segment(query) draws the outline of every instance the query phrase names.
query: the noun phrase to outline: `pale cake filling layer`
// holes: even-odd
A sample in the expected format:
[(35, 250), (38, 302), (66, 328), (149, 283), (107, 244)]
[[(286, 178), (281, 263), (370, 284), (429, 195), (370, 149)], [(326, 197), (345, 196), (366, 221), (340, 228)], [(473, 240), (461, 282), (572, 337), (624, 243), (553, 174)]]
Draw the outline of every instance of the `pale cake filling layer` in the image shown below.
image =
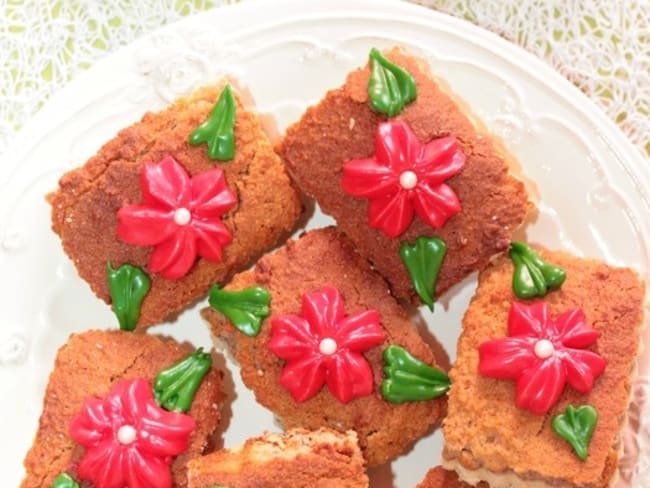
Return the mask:
[(512, 472), (500, 473), (495, 473), (483, 468), (472, 470), (468, 469), (463, 466), (456, 460), (447, 460), (443, 459), (442, 465), (445, 469), (455, 471), (461, 480), (475, 487), (481, 481), (487, 482), (491, 488), (573, 488), (572, 484), (554, 484), (552, 485), (540, 480), (526, 480), (521, 478)]
[[(244, 445), (224, 450), (224, 455), (212, 464), (218, 464), (219, 470), (235, 473), (239, 471), (244, 461), (262, 464), (280, 460), (290, 461), (301, 455), (308, 455), (312, 453), (312, 449), (319, 445), (330, 445), (343, 450), (348, 449), (353, 451), (357, 444), (355, 432), (351, 431), (339, 434), (322, 430), (310, 432), (297, 429), (286, 434), (268, 433), (261, 437)], [(245, 454), (246, 459), (241, 458), (242, 454)]]

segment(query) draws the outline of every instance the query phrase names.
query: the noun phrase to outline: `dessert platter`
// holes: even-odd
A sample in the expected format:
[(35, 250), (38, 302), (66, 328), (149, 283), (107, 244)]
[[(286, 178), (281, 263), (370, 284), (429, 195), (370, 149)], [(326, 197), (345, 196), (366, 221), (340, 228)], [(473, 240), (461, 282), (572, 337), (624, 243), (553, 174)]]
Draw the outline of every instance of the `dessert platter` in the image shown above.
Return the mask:
[(246, 3), (196, 16), (144, 38), (98, 64), (57, 95), (21, 134), (0, 165), (0, 234), (5, 326), (0, 336), (0, 380), (8, 400), (0, 405), (6, 485), (24, 488), (482, 487), (587, 488), (650, 486), (650, 429), (645, 421), (650, 369), (647, 287), (650, 271), (650, 178), (644, 161), (617, 129), (568, 82), (525, 53), (489, 33), (427, 10), (397, 2), (360, 0), (313, 3), (283, 0)]

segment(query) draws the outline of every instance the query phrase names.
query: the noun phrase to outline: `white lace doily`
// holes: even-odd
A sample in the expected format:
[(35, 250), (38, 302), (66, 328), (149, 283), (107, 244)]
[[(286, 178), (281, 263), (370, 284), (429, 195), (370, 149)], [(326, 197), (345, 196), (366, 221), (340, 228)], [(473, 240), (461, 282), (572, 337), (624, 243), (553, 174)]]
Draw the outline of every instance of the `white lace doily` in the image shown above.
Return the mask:
[(470, 21), (499, 34), (549, 62), (563, 75), (579, 87), (613, 119), (646, 156), (650, 156), (650, 0), (575, 0), (571, 1), (553, 0), (418, 0), (419, 3)]
[[(468, 20), (500, 34), (545, 59), (601, 106), (646, 156), (650, 155), (650, 9), (649, 0), (576, 0), (569, 2), (558, 0), (415, 0), (422, 4)], [(89, 67), (97, 60), (145, 33), (190, 14), (232, 2), (233, 0), (37, 0), (12, 0), (0, 5), (0, 155), (16, 132), (26, 123), (52, 94), (80, 71)]]

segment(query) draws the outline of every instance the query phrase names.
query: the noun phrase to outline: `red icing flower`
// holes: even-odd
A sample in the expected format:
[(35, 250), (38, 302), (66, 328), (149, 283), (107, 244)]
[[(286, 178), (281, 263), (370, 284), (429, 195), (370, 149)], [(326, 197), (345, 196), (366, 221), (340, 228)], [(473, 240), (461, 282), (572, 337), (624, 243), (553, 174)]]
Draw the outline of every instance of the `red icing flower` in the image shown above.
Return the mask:
[(237, 196), (228, 188), (222, 169), (212, 169), (190, 178), (185, 169), (169, 155), (158, 164), (148, 163), (144, 165), (141, 177), (142, 204), (124, 206), (118, 211), (117, 235), (125, 243), (142, 246), (155, 246), (148, 263), (149, 270), (169, 279), (178, 279), (187, 274), (198, 256), (214, 262), (222, 262), (222, 249), (232, 241), (232, 235), (219, 218), (235, 205)]
[(376, 154), (371, 158), (347, 161), (343, 168), (342, 189), (351, 196), (369, 198), (368, 213), (369, 226), (380, 230), (389, 237), (393, 238), (402, 234), (412, 222), (414, 210), (422, 220), (436, 228), (441, 228), (449, 218), (461, 210), (460, 202), (452, 188), (445, 184), (446, 180), (459, 173), (464, 168), (465, 158), (455, 138), (447, 137), (435, 139), (426, 144), (421, 144), (406, 123), (402, 121), (391, 121), (379, 124), (375, 139)]
[(383, 342), (384, 334), (379, 322), (380, 316), (376, 310), (368, 310), (348, 316), (344, 315), (344, 305), (339, 291), (335, 287), (327, 286), (315, 291), (303, 295), (301, 316), (291, 315), (282, 315), (272, 319), (272, 335), (268, 347), (277, 356), (287, 361), (280, 378), (281, 384), (288, 389), (296, 402), (303, 402), (316, 395), (325, 382), (331, 393), (344, 404), (356, 397), (368, 395), (373, 391), (373, 373), (367, 361), (361, 353)]
[(516, 380), (516, 404), (518, 408), (527, 409), (538, 415), (544, 415), (557, 403), (567, 383), (580, 393), (587, 394), (592, 388), (596, 377), (603, 373), (607, 363), (599, 354), (584, 349), (595, 343), (601, 333), (586, 324), (584, 313), (581, 309), (571, 309), (553, 320), (549, 315), (547, 304), (542, 301), (528, 305), (514, 301), (510, 310), (508, 322), (508, 338), (496, 339), (482, 343), (479, 348), (479, 372), (483, 375), (491, 378)]
[(170, 466), (174, 457), (186, 451), (191, 433), (196, 425), (192, 417), (178, 412), (167, 412), (159, 407), (153, 397), (151, 385), (142, 379), (120, 381), (105, 398), (86, 401), (81, 412), (72, 420), (70, 428), (72, 438), (86, 449), (78, 468), (78, 478), (92, 482), (95, 488), (172, 488)]

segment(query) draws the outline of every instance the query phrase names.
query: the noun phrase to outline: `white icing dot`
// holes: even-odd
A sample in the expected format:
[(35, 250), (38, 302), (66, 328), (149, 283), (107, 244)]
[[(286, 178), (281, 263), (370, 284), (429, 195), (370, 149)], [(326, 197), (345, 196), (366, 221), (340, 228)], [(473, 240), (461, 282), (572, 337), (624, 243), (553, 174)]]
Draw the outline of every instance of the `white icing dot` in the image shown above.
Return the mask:
[(337, 344), (335, 340), (331, 338), (325, 338), (321, 340), (319, 345), (319, 349), (321, 353), (326, 355), (330, 355), (334, 354), (337, 350)]
[(179, 225), (183, 226), (187, 224), (191, 221), (191, 212), (186, 208), (182, 207), (175, 210), (173, 218), (175, 223)]
[(406, 190), (411, 190), (417, 185), (418, 181), (417, 175), (412, 171), (405, 171), (401, 173), (399, 180), (401, 187)]
[(540, 359), (546, 359), (550, 357), (554, 354), (555, 350), (553, 344), (549, 340), (545, 339), (541, 339), (535, 343), (534, 350), (535, 355)]
[(130, 444), (136, 440), (137, 433), (134, 427), (130, 425), (126, 424), (119, 428), (117, 435), (118, 441), (122, 444), (126, 445)]

